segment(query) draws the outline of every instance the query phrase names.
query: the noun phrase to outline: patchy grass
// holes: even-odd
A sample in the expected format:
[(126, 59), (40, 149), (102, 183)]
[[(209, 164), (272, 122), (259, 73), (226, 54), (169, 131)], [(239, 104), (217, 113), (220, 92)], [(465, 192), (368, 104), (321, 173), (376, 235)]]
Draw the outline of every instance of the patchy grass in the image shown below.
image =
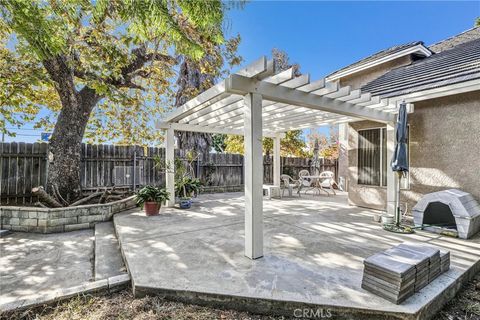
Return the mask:
[(277, 317), (259, 316), (237, 311), (215, 309), (193, 305), (172, 302), (164, 300), (158, 297), (146, 297), (139, 299), (135, 299), (132, 294), (130, 288), (110, 295), (98, 296), (93, 296), (89, 295), (76, 297), (67, 301), (58, 303), (57, 305), (34, 308), (23, 312), (19, 312), (12, 314), (1, 314), (0, 319), (53, 320), (75, 320), (120, 319), (131, 320), (170, 319), (181, 320), (185, 319), (194, 320), (202, 320), (217, 319), (228, 320), (232, 319), (247, 320), (265, 320), (282, 319)]
[[(229, 310), (223, 310), (167, 301), (157, 297), (146, 297), (139, 299), (134, 298), (129, 288), (115, 294), (100, 296), (87, 295), (74, 298), (56, 305), (40, 307), (21, 312), (0, 314), (0, 319), (55, 320), (133, 319), (138, 320), (148, 319), (203, 320), (215, 319), (228, 320), (265, 320), (284, 319), (283, 317), (263, 316)], [(434, 319), (439, 320), (480, 320), (480, 273), (478, 273), (472, 281), (458, 293), (456, 297), (444, 307)]]
[(456, 297), (452, 300), (440, 311), (438, 315), (435, 319), (442, 320), (476, 320), (480, 319), (480, 272), (475, 275), (473, 280), (458, 293)]

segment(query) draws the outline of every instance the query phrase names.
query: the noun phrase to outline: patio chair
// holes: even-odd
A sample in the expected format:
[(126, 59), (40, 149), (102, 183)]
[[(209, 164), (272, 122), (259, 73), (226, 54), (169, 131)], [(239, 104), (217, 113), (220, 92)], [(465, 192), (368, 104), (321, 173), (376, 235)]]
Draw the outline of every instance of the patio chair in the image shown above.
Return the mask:
[(298, 175), (299, 175), (300, 186), (298, 190), (299, 195), (300, 193), (300, 192), (303, 188), (307, 188), (305, 190), (305, 195), (308, 190), (313, 189), (312, 183), (313, 182), (309, 180), (302, 177), (309, 176), (311, 176), (310, 175), (309, 171), (304, 169), (305, 170), (301, 170)]
[(331, 189), (334, 195), (336, 195), (336, 193), (334, 187), (335, 185), (338, 189), (338, 185), (334, 179), (335, 175), (332, 171), (324, 171), (320, 173), (321, 182), (320, 185), (323, 189)]
[[(291, 197), (292, 197), (294, 188), (300, 188), (301, 182), (300, 184), (300, 180), (296, 180), (289, 176), (290, 175), (282, 174), (280, 177), (282, 182), (280, 187), (281, 189), (281, 197), (283, 197), (285, 189), (286, 190), (288, 190), (290, 198)], [(298, 193), (300, 197), (300, 193), (298, 191)]]

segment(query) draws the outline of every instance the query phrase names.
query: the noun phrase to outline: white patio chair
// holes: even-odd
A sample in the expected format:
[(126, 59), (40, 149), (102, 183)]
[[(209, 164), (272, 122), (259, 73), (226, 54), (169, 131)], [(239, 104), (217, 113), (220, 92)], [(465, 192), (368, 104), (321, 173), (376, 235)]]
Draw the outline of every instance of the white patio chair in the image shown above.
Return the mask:
[(334, 187), (335, 185), (338, 189), (338, 186), (334, 178), (335, 178), (335, 174), (331, 171), (324, 171), (320, 173), (320, 181), (321, 179), (320, 185), (322, 189), (331, 189), (334, 195), (336, 195), (336, 193)]
[[(290, 198), (291, 197), (292, 197), (294, 188), (300, 188), (300, 181), (294, 179), (288, 175), (284, 174), (283, 173), (280, 177), (282, 182), (280, 188), (281, 186), (281, 197), (285, 196), (284, 195), (284, 191), (287, 190), (288, 190)], [(298, 193), (299, 195), (300, 197), (300, 193)]]
[(299, 178), (300, 186), (298, 190), (299, 195), (300, 193), (300, 192), (304, 187), (305, 189), (305, 194), (306, 194), (308, 190), (314, 189), (312, 185), (312, 181), (309, 180), (303, 177), (307, 176), (311, 176), (310, 175), (309, 171), (304, 169), (299, 172)]

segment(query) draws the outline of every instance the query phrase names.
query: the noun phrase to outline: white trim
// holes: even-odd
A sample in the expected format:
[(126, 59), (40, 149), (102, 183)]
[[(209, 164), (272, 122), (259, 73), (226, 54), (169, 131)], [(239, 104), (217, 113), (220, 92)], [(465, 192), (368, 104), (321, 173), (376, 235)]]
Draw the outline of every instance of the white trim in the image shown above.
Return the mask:
[(419, 45), (414, 46), (395, 53), (387, 55), (378, 59), (341, 71), (333, 75), (325, 77), (329, 81), (333, 81), (349, 75), (355, 74), (356, 73), (373, 67), (393, 60), (410, 54), (416, 53), (420, 53), (428, 57), (432, 55), (432, 52), (427, 48), (421, 44), (417, 44)]

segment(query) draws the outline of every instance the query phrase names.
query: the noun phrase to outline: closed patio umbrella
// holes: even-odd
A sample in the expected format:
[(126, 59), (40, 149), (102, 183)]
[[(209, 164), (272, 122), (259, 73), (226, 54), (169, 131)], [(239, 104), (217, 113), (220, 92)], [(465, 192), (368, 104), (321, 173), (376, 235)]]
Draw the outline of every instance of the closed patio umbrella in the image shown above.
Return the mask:
[(312, 165), (312, 171), (313, 175), (318, 175), (319, 173), (319, 143), (318, 139), (315, 139), (314, 145)]
[(407, 115), (406, 104), (401, 102), (399, 109), (396, 126), (396, 143), (391, 165), (392, 170), (398, 172), (399, 176), (403, 176), (409, 169), (407, 158), (407, 120), (408, 122)]
[(397, 172), (398, 176), (397, 195), (396, 206), (395, 223), (394, 230), (390, 231), (403, 232), (411, 232), (406, 230), (400, 226), (401, 219), (400, 208), (400, 186), (401, 178), (405, 176), (409, 169), (407, 150), (407, 123), (408, 121), (406, 105), (404, 102), (400, 104), (399, 109), (396, 126), (396, 143), (394, 152), (393, 157), (391, 161), (391, 169)]

